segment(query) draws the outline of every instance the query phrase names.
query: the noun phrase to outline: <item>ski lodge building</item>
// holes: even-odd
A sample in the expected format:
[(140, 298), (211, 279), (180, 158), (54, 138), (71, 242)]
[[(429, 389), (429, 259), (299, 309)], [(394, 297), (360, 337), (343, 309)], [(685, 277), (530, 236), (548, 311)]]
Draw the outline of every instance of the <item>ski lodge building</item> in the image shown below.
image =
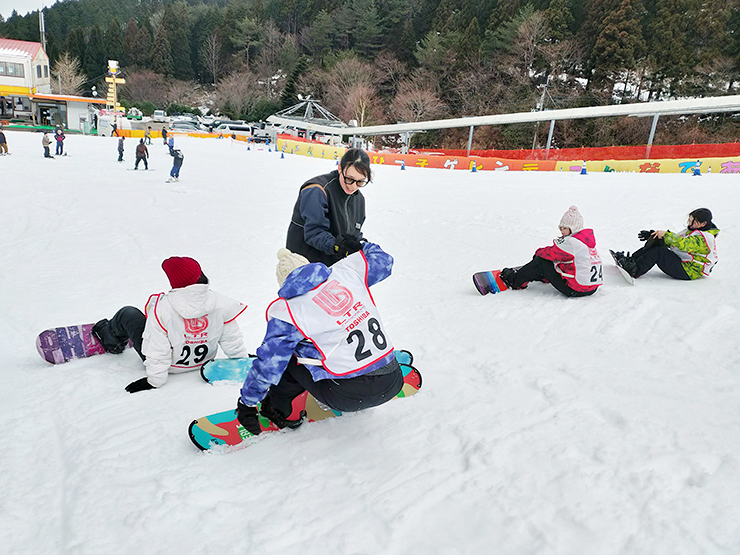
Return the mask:
[(13, 120), (49, 126), (60, 125), (68, 129), (84, 131), (86, 121), (92, 124), (96, 116), (95, 105), (105, 105), (105, 99), (101, 99), (57, 94), (52, 94), (50, 69), (48, 56), (40, 43), (0, 38), (0, 121), (9, 122)]

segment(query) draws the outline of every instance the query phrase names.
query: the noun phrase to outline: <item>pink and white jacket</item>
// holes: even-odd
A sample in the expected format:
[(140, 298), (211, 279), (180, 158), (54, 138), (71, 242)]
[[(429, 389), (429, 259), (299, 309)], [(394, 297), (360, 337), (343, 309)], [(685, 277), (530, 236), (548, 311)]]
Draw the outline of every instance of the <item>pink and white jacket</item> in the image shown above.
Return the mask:
[(559, 237), (553, 241), (553, 246), (540, 248), (535, 252), (536, 256), (553, 261), (556, 270), (565, 280), (568, 286), (575, 291), (584, 292), (593, 291), (603, 284), (602, 261), (595, 247), (595, 237), (592, 229), (584, 229), (576, 233), (565, 237)]
[(160, 387), (166, 382), (168, 373), (182, 373), (200, 369), (205, 363), (216, 357), (219, 345), (229, 359), (248, 356), (241, 331), (235, 320), (247, 307), (235, 300), (210, 290), (208, 284), (195, 284), (183, 288), (173, 289), (168, 294), (161, 293), (152, 295), (147, 302), (145, 311), (147, 318), (143, 336), (142, 351), (146, 358), (145, 363), (148, 381), (154, 387)]

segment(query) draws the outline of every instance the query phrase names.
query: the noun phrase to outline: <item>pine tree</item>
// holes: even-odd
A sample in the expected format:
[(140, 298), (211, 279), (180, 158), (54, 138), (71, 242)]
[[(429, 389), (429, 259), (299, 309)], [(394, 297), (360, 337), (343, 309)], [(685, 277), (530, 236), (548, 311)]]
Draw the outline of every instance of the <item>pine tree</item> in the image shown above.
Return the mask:
[(173, 61), (172, 57), (170, 44), (162, 25), (160, 25), (154, 39), (151, 57), (151, 67), (156, 72), (165, 75), (171, 75)]
[(96, 79), (103, 76), (107, 71), (107, 60), (104, 36), (99, 26), (96, 24), (91, 28), (85, 52), (84, 61), (84, 72), (92, 79)]
[(287, 108), (294, 104), (298, 101), (297, 94), (297, 85), (298, 81), (303, 74), (309, 68), (310, 60), (305, 56), (301, 56), (298, 60), (295, 66), (291, 72), (285, 84), (280, 100), (282, 108)]
[(645, 43), (640, 19), (643, 11), (642, 0), (622, 0), (620, 7), (608, 15), (604, 22), (604, 27), (597, 39), (594, 49), (594, 80), (599, 81), (622, 70), (634, 70), (639, 59), (645, 54)]
[(124, 45), (124, 36), (119, 23), (116, 18), (113, 18), (105, 35), (106, 58), (114, 60), (118, 60), (121, 66), (128, 65), (129, 61), (127, 60)]

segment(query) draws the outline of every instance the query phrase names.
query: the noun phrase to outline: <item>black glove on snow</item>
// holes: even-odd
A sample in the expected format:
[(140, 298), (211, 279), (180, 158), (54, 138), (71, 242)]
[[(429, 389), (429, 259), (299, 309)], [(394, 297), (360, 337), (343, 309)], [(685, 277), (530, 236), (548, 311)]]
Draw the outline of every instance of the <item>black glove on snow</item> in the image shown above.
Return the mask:
[(125, 389), (128, 393), (133, 393), (145, 390), (154, 389), (154, 386), (151, 385), (146, 377), (140, 379), (129, 384)]
[(261, 429), (258, 417), (258, 412), (256, 407), (248, 406), (244, 405), (239, 399), (237, 405), (237, 418), (240, 424), (249, 432), (253, 435), (258, 435), (261, 433)]
[(654, 233), (654, 230), (643, 230), (638, 233), (638, 237), (640, 241), (647, 241), (651, 238), (653, 233)]
[(334, 250), (336, 254), (343, 258), (362, 249), (362, 243), (356, 236), (345, 236), (341, 235), (335, 239), (335, 243)]

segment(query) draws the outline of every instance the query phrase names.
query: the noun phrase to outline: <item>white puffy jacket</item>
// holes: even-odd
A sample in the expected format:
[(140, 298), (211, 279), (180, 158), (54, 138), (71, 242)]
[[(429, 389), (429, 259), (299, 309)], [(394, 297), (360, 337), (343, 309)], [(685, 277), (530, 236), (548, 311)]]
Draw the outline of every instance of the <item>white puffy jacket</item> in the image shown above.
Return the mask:
[(145, 311), (147, 318), (143, 336), (142, 352), (146, 357), (145, 363), (148, 381), (153, 387), (160, 387), (166, 382), (168, 373), (180, 373), (200, 369), (204, 363), (216, 357), (219, 344), (228, 358), (246, 357), (247, 352), (241, 331), (235, 320), (247, 307), (235, 300), (210, 290), (208, 284), (196, 284), (174, 290), (169, 292), (152, 295), (147, 302)]

